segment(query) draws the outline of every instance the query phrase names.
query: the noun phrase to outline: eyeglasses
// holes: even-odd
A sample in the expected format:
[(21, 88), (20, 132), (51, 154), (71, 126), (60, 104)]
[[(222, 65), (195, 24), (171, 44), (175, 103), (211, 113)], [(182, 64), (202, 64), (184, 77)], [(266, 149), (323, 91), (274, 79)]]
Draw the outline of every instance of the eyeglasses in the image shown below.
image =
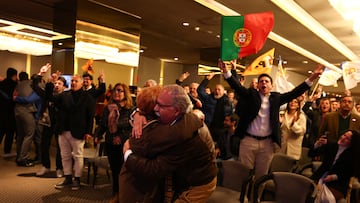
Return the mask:
[(157, 102), (156, 103), (160, 109), (161, 108), (173, 107), (173, 105), (171, 104), (161, 104)]
[(125, 91), (121, 89), (115, 89), (115, 92), (119, 93), (123, 93)]

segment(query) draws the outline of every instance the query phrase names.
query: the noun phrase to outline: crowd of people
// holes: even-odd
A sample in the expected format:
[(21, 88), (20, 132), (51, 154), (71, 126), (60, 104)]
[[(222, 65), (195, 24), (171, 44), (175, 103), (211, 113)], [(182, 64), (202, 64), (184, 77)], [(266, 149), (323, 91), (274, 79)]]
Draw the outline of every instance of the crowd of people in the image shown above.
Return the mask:
[[(52, 67), (48, 63), (36, 74), (30, 78), (26, 72), (17, 73), (16, 69), (9, 68), (5, 79), (0, 82), (0, 144), (5, 136), (3, 158), (15, 157), (17, 166), (31, 167), (37, 164), (42, 165), (36, 176), (42, 176), (51, 171), (50, 160), (50, 147), (53, 134), (56, 141), (56, 175), (65, 178), (54, 187), (58, 189), (69, 187), (73, 190), (79, 190), (84, 163), (83, 153), (87, 140), (94, 140), (95, 144), (104, 141), (106, 153), (112, 173), (112, 191), (113, 197), (110, 202), (206, 202), (215, 189), (218, 182), (218, 172), (217, 163), (224, 160), (239, 161), (254, 171), (256, 180), (267, 173), (274, 153), (283, 153), (297, 160), (301, 159), (303, 146), (309, 148), (309, 157), (324, 162), (311, 178), (326, 183), (336, 199), (345, 197), (348, 184), (352, 176), (359, 176), (359, 162), (352, 156), (359, 148), (360, 115), (355, 108), (354, 98), (350, 95), (345, 95), (338, 100), (332, 99), (316, 94), (309, 97), (305, 94), (322, 72), (324, 67), (319, 64), (305, 81), (287, 93), (273, 92), (273, 78), (267, 74), (262, 74), (252, 80), (249, 87), (245, 87), (243, 77), (239, 77), (235, 71), (234, 61), (229, 68), (224, 62), (219, 61), (219, 69), (231, 89), (227, 90), (222, 84), (216, 84), (211, 92), (206, 91), (214, 74), (206, 75), (201, 83), (191, 82), (187, 86), (185, 80), (191, 75), (185, 71), (173, 85), (159, 86), (155, 80), (150, 79), (140, 88), (135, 97), (128, 84), (117, 83), (106, 88), (104, 72), (100, 73), (97, 87), (93, 82), (93, 75), (87, 72), (80, 75), (73, 75), (69, 85), (60, 72), (52, 74), (51, 79), (43, 76)], [(16, 154), (12, 146), (16, 136)], [(36, 151), (31, 153), (33, 143)], [(286, 103), (286, 109), (279, 108)], [(71, 90), (63, 91), (69, 86)]]

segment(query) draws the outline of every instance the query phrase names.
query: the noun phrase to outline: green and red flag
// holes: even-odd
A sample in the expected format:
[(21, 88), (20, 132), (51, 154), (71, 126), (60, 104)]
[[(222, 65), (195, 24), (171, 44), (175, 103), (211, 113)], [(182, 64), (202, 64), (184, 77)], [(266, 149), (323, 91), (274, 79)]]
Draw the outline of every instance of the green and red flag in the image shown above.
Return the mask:
[(235, 59), (244, 57), (251, 54), (257, 53), (263, 46), (266, 40), (268, 35), (272, 29), (274, 24), (274, 17), (272, 12), (266, 12), (260, 13), (249, 14), (242, 16), (222, 16), (221, 43), (221, 59), (224, 61), (229, 61)]

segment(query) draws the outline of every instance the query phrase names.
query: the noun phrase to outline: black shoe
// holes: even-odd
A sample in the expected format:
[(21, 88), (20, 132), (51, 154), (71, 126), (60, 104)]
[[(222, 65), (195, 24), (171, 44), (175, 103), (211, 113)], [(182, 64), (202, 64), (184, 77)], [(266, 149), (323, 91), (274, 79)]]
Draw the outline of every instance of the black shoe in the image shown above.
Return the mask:
[(35, 160), (31, 162), (35, 165), (43, 163), (41, 161), (41, 160)]
[(74, 183), (73, 182), (66, 179), (64, 181), (57, 184), (55, 186), (56, 189), (61, 189), (65, 187), (70, 186)]
[(20, 166), (26, 167), (30, 167), (34, 166), (34, 163), (28, 160), (24, 160), (22, 161), (17, 161), (17, 165)]
[(78, 180), (74, 180), (72, 184), (72, 185), (71, 189), (74, 190), (79, 190), (80, 188), (80, 181)]

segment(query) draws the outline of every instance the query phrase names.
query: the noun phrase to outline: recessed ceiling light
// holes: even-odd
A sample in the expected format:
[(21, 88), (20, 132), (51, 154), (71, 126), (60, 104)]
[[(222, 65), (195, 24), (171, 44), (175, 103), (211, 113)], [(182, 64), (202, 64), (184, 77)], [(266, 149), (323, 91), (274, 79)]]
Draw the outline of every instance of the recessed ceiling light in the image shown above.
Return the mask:
[(140, 49), (139, 52), (142, 53), (144, 52), (144, 49)]
[(201, 30), (200, 29), (200, 27), (195, 27), (194, 29), (197, 31)]
[(312, 71), (310, 70), (307, 72), (310, 74), (312, 74)]
[(212, 34), (214, 32), (210, 30), (206, 32), (210, 33), (208, 34)]
[(174, 60), (177, 61), (180, 59), (178, 57), (174, 57)]
[(60, 42), (57, 44), (60, 45), (60, 46), (64, 44)]
[(220, 38), (220, 35), (216, 35), (217, 38)]
[(304, 64), (308, 64), (308, 62), (309, 61), (305, 60), (301, 62)]
[(182, 25), (185, 26), (189, 26), (191, 24), (187, 22), (183, 22)]

